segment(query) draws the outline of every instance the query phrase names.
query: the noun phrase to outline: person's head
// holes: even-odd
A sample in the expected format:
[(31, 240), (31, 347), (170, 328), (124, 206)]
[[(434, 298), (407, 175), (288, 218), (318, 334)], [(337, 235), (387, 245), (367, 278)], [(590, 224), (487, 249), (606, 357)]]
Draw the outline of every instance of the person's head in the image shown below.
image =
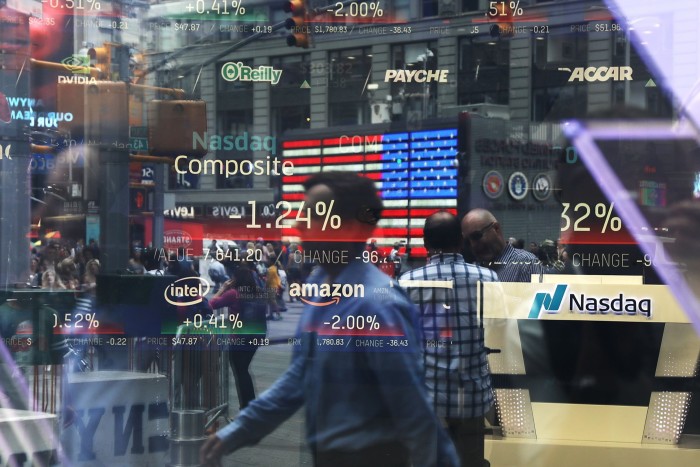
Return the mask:
[(73, 283), (77, 278), (77, 268), (74, 262), (71, 258), (65, 258), (57, 264), (56, 271), (58, 278), (64, 284), (66, 288), (72, 288), (74, 284)]
[[(353, 172), (328, 171), (315, 174), (304, 182), (305, 194), (305, 204), (310, 210), (310, 229), (305, 221), (297, 224), (305, 250), (316, 250), (324, 252), (337, 251), (348, 251), (348, 257), (354, 257), (363, 251), (366, 239), (371, 236), (380, 218), (383, 204), (372, 181)], [(323, 231), (324, 217), (317, 213), (331, 210), (332, 215), (340, 218), (340, 227), (336, 229), (329, 224)]]
[(155, 249), (146, 249), (141, 252), (141, 262), (144, 266), (147, 271), (151, 271), (160, 269), (160, 261), (158, 253)]
[(93, 259), (86, 263), (85, 269), (86, 274), (89, 274), (95, 277), (99, 274), (100, 270), (100, 264), (99, 260), (95, 259)]
[(538, 253), (539, 249), (539, 247), (537, 243), (535, 242), (530, 242), (528, 251), (536, 255)]
[(557, 253), (557, 249), (556, 245), (554, 241), (549, 239), (545, 239), (539, 246), (539, 253), (538, 258), (544, 263), (548, 264), (556, 260), (558, 256)]
[(461, 223), (462, 234), (465, 240), (469, 242), (471, 250), (477, 260), (484, 262), (493, 260), (501, 254), (506, 246), (506, 244), (501, 227), (499, 223), (491, 212), (484, 209), (478, 208), (470, 211), (465, 215)]
[(49, 264), (54, 264), (57, 262), (59, 255), (58, 244), (52, 242), (47, 245), (45, 250), (44, 255), (46, 259)]
[(525, 247), (525, 243), (524, 239), (520, 238), (522, 239), (517, 239), (515, 243), (513, 244), (514, 248), (520, 249), (524, 249)]
[(460, 223), (456, 216), (446, 211), (440, 211), (433, 214), (426, 219), (424, 226), (424, 245), (431, 255), (439, 252), (452, 253), (456, 253), (460, 251), (462, 240)]

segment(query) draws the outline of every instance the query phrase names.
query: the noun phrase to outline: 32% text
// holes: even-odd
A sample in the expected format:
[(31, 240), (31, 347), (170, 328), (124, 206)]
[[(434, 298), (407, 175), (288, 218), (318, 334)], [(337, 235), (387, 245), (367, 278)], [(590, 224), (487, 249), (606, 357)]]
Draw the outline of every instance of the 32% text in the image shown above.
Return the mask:
[[(620, 218), (612, 215), (614, 203), (607, 205), (603, 203), (597, 203), (594, 207), (593, 212), (596, 218), (604, 220), (600, 232), (605, 233), (609, 226), (612, 231), (616, 232), (620, 231), (622, 227), (622, 223)], [(573, 210), (578, 216), (572, 215), (571, 217), (577, 218), (573, 223), (573, 232), (587, 232), (591, 230), (591, 227), (582, 226), (581, 223), (587, 219), (591, 214), (591, 206), (587, 203), (579, 203), (574, 206)], [(571, 227), (572, 221), (569, 214), (571, 203), (562, 203), (564, 209), (561, 215), (564, 224), (561, 227), (561, 231), (567, 231)]]

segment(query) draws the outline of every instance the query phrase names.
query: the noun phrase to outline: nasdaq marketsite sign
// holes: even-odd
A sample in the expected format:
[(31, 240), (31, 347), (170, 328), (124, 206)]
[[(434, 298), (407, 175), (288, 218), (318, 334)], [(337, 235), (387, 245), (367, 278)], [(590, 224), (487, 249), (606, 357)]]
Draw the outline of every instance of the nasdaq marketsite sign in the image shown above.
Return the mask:
[(685, 323), (689, 322), (678, 303), (666, 285), (655, 285), (598, 283), (594, 284), (568, 283), (562, 281), (555, 283), (484, 283), (483, 295), (484, 318), (556, 320)]

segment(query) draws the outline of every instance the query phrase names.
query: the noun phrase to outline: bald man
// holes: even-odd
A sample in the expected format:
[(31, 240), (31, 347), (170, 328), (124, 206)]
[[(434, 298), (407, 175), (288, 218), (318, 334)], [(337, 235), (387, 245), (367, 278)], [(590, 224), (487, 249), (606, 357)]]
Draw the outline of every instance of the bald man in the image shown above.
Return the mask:
[(535, 255), (526, 251), (515, 248), (506, 241), (500, 224), (493, 214), (487, 210), (478, 208), (470, 211), (462, 218), (461, 227), (463, 238), (469, 242), (472, 252), (480, 264), (489, 268), (496, 272), (500, 281), (505, 282), (531, 282), (531, 275), (535, 274), (539, 275), (544, 272), (543, 266)]
[[(484, 416), (492, 406), (493, 400), (492, 385), (486, 355), (483, 330), (477, 315), (478, 282), (498, 282), (497, 276), (492, 270), (467, 263), (459, 252), (462, 244), (459, 218), (448, 212), (440, 211), (426, 218), (424, 229), (424, 243), (428, 253), (428, 264), (401, 275), (400, 285), (406, 289), (412, 301), (417, 305), (424, 338), (424, 364), (427, 386), (432, 394), (436, 414), (444, 420), (461, 460), (461, 465), (478, 467), (490, 465), (484, 458)], [(446, 281), (451, 281), (451, 288), (416, 286), (413, 281)]]

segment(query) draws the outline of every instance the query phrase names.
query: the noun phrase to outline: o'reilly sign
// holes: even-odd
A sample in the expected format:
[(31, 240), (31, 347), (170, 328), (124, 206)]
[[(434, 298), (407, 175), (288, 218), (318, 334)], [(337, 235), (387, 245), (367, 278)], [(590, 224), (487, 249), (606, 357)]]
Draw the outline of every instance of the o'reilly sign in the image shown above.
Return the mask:
[(222, 66), (221, 73), (224, 80), (232, 82), (234, 81), (255, 82), (269, 82), (273, 85), (276, 85), (279, 81), (283, 70), (276, 70), (270, 66), (259, 66), (258, 68), (254, 68), (244, 65), (240, 62), (227, 62)]

